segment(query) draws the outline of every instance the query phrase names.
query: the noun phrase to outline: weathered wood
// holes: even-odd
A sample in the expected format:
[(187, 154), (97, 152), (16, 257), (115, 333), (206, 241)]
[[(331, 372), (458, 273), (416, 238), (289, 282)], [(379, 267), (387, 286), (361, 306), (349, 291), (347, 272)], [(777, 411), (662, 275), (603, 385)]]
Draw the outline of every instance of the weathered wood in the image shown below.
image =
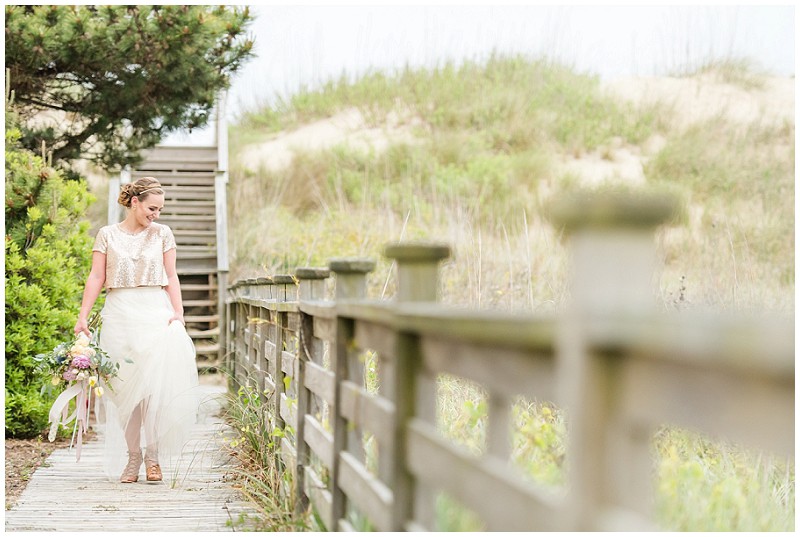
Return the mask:
[(517, 472), (497, 459), (488, 456), (479, 461), (462, 448), (443, 439), (435, 429), (421, 420), (413, 420), (409, 425), (408, 448), (408, 462), (416, 477), (447, 493), (481, 516), (489, 531), (556, 531), (560, 529), (554, 516), (561, 508), (561, 502), (558, 497), (520, 479)]
[(396, 331), (388, 326), (373, 322), (360, 321), (355, 324), (354, 340), (354, 344), (360, 348), (373, 350), (383, 355), (392, 356), (396, 345)]
[(555, 361), (553, 356), (504, 348), (470, 344), (457, 340), (439, 338), (431, 336), (421, 338), (422, 353), (424, 363), (429, 370), (451, 374), (480, 383), (494, 392), (522, 395), (547, 400), (556, 399), (555, 382)]
[(194, 430), (179, 467), (162, 464), (165, 481), (158, 483), (139, 482), (132, 484), (123, 484), (106, 476), (102, 469), (103, 434), (100, 426), (96, 438), (84, 444), (80, 462), (76, 463), (74, 450), (63, 448), (55, 450), (34, 474), (16, 505), (5, 512), (5, 531), (229, 531), (237, 529), (239, 515), (254, 515), (257, 510), (226, 482), (226, 475), (237, 466), (223, 445), (224, 437), (233, 434), (219, 416), (223, 387), (204, 386), (206, 395), (203, 399), (201, 419)]
[(383, 443), (390, 441), (393, 431), (394, 408), (392, 404), (384, 399), (368, 393), (365, 389), (351, 381), (342, 381), (341, 414), (349, 420), (356, 427), (365, 429), (373, 434), (378, 442)]
[(313, 452), (321, 461), (324, 465), (330, 469), (333, 465), (333, 439), (331, 434), (324, 429), (317, 419), (307, 414), (304, 421), (306, 433), (305, 440)]
[(391, 527), (391, 520), (390, 509), (393, 499), (393, 494), (387, 487), (368, 472), (361, 462), (349, 453), (344, 452), (339, 455), (341, 459), (341, 470), (340, 485), (350, 499), (375, 525), (378, 531), (389, 531)]
[(312, 468), (306, 468), (304, 486), (306, 495), (308, 496), (321, 519), (327, 528), (333, 528), (335, 522), (332, 516), (332, 497), (330, 493)]
[(314, 394), (329, 403), (333, 403), (335, 377), (333, 372), (329, 371), (313, 362), (306, 363), (306, 371), (305, 386)]

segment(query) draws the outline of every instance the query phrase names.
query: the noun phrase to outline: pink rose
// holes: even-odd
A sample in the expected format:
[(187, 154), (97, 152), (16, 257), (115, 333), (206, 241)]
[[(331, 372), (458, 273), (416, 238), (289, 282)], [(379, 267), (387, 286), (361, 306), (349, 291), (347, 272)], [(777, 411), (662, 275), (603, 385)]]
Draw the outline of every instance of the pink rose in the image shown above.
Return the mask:
[(70, 381), (74, 381), (77, 377), (77, 370), (73, 369), (69, 369), (64, 372), (62, 376), (65, 380)]
[(73, 368), (82, 369), (86, 369), (90, 368), (91, 364), (90, 358), (84, 355), (80, 354), (72, 358), (71, 365)]

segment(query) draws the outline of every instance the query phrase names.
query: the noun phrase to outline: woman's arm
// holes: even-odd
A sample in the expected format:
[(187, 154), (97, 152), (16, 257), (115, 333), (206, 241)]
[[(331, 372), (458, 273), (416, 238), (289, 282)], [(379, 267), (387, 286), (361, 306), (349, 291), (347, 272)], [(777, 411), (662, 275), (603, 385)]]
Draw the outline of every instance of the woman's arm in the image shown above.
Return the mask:
[(164, 267), (167, 275), (168, 281), (166, 288), (169, 297), (175, 313), (168, 323), (177, 320), (185, 325), (184, 315), (182, 302), (182, 298), (179, 279), (177, 274), (176, 263), (176, 258), (177, 250), (173, 248), (164, 253)]
[(99, 251), (93, 251), (92, 264), (90, 272), (86, 282), (79, 314), (74, 330), (75, 335), (81, 332), (85, 333), (87, 336), (91, 336), (88, 326), (88, 317), (90, 312), (104, 285), (106, 276), (106, 254)]

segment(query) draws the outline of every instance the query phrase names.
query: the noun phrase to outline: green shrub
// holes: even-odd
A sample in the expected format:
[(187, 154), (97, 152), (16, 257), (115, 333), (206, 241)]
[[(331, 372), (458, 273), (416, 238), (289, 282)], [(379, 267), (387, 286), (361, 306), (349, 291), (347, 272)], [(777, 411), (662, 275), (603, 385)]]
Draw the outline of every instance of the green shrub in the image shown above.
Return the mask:
[(34, 355), (51, 350), (57, 343), (69, 337), (79, 309), (83, 287), (91, 262), (90, 254), (92, 239), (88, 234), (89, 222), (82, 219), (93, 198), (83, 181), (65, 181), (59, 172), (47, 167), (43, 159), (18, 146), (19, 132), (13, 127), (6, 132), (5, 282), (5, 423), (6, 437), (33, 438), (46, 427), (50, 398), (40, 394), (41, 380), (34, 372)]

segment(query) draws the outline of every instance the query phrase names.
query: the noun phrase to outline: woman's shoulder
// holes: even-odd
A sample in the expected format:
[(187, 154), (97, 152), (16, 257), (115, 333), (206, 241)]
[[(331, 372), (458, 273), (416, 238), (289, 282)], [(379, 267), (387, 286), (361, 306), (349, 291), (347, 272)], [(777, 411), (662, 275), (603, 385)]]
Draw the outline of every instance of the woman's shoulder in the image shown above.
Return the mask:
[(172, 230), (168, 225), (155, 222), (154, 221), (151, 225), (154, 230), (157, 234), (161, 236), (168, 235), (172, 234)]
[(97, 236), (99, 236), (110, 233), (116, 226), (116, 224), (109, 224), (100, 227), (97, 232)]

